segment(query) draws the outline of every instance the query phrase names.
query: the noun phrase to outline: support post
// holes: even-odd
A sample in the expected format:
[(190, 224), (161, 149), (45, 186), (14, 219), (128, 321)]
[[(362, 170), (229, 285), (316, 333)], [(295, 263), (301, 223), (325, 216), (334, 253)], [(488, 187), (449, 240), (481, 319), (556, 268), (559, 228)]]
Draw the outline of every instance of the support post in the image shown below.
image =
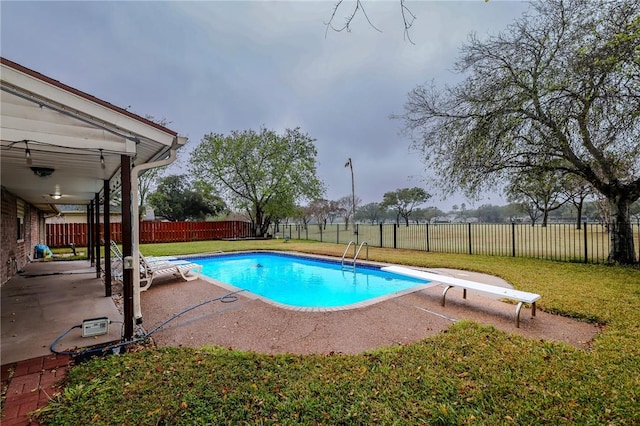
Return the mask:
[[(121, 155), (121, 171), (122, 193), (122, 245), (123, 259), (132, 257), (132, 214), (131, 207), (132, 203), (131, 194), (131, 158), (125, 155)], [(124, 340), (131, 340), (133, 336), (133, 327), (134, 323), (133, 312), (133, 273), (137, 270), (137, 266), (133, 265), (134, 269), (123, 268), (123, 288), (124, 320)]]
[(94, 202), (95, 206), (95, 232), (94, 243), (96, 258), (96, 278), (101, 278), (100, 245), (100, 210), (99, 193), (96, 193)]
[(87, 257), (91, 262), (91, 255), (90, 251), (91, 243), (91, 234), (90, 230), (91, 214), (91, 207), (90, 209), (91, 204), (88, 204), (86, 210), (86, 230), (85, 239), (87, 250)]
[(105, 261), (105, 297), (112, 297), (111, 254), (110, 245), (111, 247), (110, 217), (110, 187), (109, 180), (105, 178), (103, 190), (104, 199), (103, 203), (104, 223), (104, 239)]
[(95, 265), (94, 237), (94, 201), (92, 200), (89, 205), (88, 222), (88, 230), (87, 234), (88, 236), (88, 240), (87, 251), (91, 266)]

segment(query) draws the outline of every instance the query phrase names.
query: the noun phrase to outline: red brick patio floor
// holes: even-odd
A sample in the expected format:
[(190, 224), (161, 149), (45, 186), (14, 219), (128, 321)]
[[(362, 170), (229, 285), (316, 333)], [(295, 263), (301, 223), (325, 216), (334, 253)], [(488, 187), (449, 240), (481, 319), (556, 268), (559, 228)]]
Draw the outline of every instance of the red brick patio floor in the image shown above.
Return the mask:
[(12, 426), (37, 425), (38, 423), (29, 419), (29, 414), (39, 408), (46, 406), (48, 402), (59, 389), (56, 385), (64, 378), (71, 362), (69, 356), (52, 354), (46, 356), (29, 359), (1, 366), (1, 372), (2, 390), (6, 389), (1, 422), (3, 426)]

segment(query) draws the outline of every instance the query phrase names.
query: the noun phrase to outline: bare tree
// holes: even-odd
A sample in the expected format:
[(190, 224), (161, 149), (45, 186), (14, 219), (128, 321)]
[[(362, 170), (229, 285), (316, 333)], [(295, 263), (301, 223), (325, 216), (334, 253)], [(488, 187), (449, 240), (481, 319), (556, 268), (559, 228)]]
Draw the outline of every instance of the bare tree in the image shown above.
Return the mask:
[(313, 217), (313, 213), (310, 206), (298, 206), (295, 210), (294, 214), (294, 218), (298, 219), (300, 224), (302, 225), (304, 230), (308, 229), (308, 225)]
[(359, 203), (360, 205), (361, 199), (356, 196), (352, 200), (352, 196), (344, 196), (337, 200), (336, 205), (337, 203), (338, 210), (341, 214), (345, 225), (345, 230), (349, 228), (349, 224), (353, 216), (353, 208), (352, 204), (355, 202), (356, 208)]
[[(352, 2), (352, 7), (348, 8), (345, 4), (344, 0), (340, 0), (335, 3), (331, 16), (325, 24), (326, 27), (325, 36), (330, 29), (336, 32), (350, 32), (352, 23), (354, 19), (358, 14), (362, 14), (365, 18), (369, 25), (377, 31), (383, 32), (373, 24), (366, 11), (363, 0), (356, 0)], [(404, 29), (404, 38), (412, 44), (416, 44), (411, 39), (410, 34), (410, 30), (417, 16), (406, 6), (406, 0), (400, 0), (399, 4), (403, 21)], [(344, 16), (344, 20), (342, 24), (336, 24), (335, 21), (341, 10), (347, 10)]]
[(326, 229), (326, 223), (332, 210), (331, 204), (328, 200), (324, 199), (318, 199), (313, 201), (309, 205), (309, 211), (311, 215), (315, 218), (317, 223), (320, 230)]

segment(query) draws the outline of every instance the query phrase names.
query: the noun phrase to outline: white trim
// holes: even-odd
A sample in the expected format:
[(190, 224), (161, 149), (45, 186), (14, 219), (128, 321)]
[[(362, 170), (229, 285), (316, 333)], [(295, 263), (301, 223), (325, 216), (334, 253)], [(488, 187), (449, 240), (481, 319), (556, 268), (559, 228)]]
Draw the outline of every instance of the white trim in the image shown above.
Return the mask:
[(114, 110), (56, 86), (6, 65), (2, 64), (1, 78), (3, 83), (14, 87), (16, 91), (25, 92), (30, 96), (36, 94), (55, 103), (72, 115), (80, 113), (88, 115), (85, 119), (94, 118), (140, 136), (157, 142), (166, 146), (171, 146), (174, 140), (174, 135), (134, 119)]

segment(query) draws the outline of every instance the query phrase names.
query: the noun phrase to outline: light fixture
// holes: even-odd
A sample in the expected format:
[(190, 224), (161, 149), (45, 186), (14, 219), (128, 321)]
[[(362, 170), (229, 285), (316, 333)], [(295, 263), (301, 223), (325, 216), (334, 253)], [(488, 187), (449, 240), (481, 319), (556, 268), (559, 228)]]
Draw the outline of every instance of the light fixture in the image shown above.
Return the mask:
[(26, 149), (25, 150), (25, 156), (27, 165), (31, 165), (32, 163), (32, 159), (30, 149), (29, 149), (27, 141), (25, 140)]
[(105, 160), (103, 154), (103, 149), (100, 149), (100, 160), (101, 168), (104, 169), (105, 169)]
[(61, 194), (57, 193), (55, 194), (50, 194), (50, 197), (55, 200), (57, 200), (61, 198), (62, 196)]
[(52, 175), (55, 170), (56, 169), (44, 167), (31, 167), (31, 169), (36, 176), (43, 178), (50, 176)]

